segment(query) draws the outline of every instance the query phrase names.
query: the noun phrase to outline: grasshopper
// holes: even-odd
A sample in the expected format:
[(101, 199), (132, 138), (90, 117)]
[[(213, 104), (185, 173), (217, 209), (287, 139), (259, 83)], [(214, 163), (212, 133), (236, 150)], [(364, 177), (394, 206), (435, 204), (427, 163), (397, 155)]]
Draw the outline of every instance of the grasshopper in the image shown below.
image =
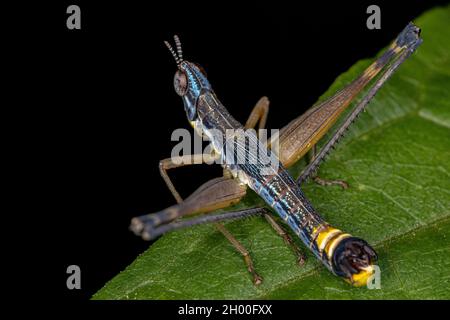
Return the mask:
[[(328, 224), (313, 207), (300, 188), (301, 183), (313, 176), (326, 155), (390, 76), (421, 44), (420, 29), (410, 22), (385, 52), (356, 79), (325, 101), (316, 105), (281, 129), (279, 135), (264, 145), (250, 128), (264, 128), (269, 110), (269, 101), (265, 96), (258, 101), (244, 126), (235, 120), (215, 95), (204, 70), (199, 65), (183, 59), (181, 43), (178, 37), (174, 36), (176, 52), (169, 43), (164, 42), (172, 54), (178, 68), (174, 77), (174, 89), (182, 99), (188, 120), (194, 129), (206, 135), (213, 150), (212, 157), (220, 159), (224, 170), (224, 175), (206, 182), (190, 196), (183, 200), (168, 175), (167, 170), (204, 160), (204, 155), (189, 155), (182, 159), (169, 158), (160, 161), (159, 169), (162, 177), (178, 203), (159, 212), (132, 218), (130, 229), (145, 240), (153, 239), (166, 232), (198, 224), (212, 222), (243, 256), (246, 266), (257, 286), (263, 280), (256, 271), (248, 251), (225, 227), (220, 221), (254, 215), (263, 215), (274, 229), (294, 251), (301, 265), (304, 261), (304, 256), (291, 237), (274, 218), (265, 206), (212, 215), (205, 215), (181, 220), (177, 218), (193, 214), (206, 213), (227, 207), (240, 201), (249, 188), (261, 197), (266, 203), (292, 230), (321, 262), (333, 273), (356, 286), (365, 285), (374, 272), (377, 255), (374, 249), (364, 240), (344, 232)], [(346, 118), (331, 138), (313, 158), (296, 180), (285, 170), (295, 163), (314, 147), (356, 97), (367, 87), (367, 92)], [(348, 188), (347, 182), (326, 180), (315, 176), (315, 181), (324, 185), (336, 184)], [(246, 152), (246, 161), (240, 162), (233, 161), (239, 150)], [(257, 146), (258, 152), (249, 147), (248, 141)], [(272, 147), (276, 141), (278, 146), (276, 153)], [(245, 134), (247, 139), (239, 139)]]

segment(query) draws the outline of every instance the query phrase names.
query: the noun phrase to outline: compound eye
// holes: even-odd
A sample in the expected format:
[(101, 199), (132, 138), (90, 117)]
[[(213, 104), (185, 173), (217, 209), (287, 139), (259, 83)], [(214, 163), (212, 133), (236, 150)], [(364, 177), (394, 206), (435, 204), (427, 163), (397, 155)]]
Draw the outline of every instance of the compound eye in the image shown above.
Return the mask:
[(188, 85), (188, 80), (185, 72), (179, 70), (175, 73), (174, 80), (174, 87), (177, 94), (181, 96), (185, 95), (187, 91)]

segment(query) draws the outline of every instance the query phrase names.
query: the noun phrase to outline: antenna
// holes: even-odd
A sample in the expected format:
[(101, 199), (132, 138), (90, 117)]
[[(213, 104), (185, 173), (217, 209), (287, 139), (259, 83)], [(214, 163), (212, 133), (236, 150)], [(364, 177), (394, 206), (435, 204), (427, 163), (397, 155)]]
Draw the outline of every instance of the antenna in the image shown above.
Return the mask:
[(183, 57), (181, 43), (178, 36), (176, 35), (174, 35), (174, 40), (176, 45), (178, 56), (180, 60), (181, 63), (183, 61)]
[(176, 62), (176, 63), (178, 67), (183, 60), (181, 43), (178, 36), (176, 35), (174, 35), (174, 39), (177, 51), (175, 53), (175, 51), (169, 43), (168, 41), (164, 41), (165, 44), (171, 53), (174, 58)]

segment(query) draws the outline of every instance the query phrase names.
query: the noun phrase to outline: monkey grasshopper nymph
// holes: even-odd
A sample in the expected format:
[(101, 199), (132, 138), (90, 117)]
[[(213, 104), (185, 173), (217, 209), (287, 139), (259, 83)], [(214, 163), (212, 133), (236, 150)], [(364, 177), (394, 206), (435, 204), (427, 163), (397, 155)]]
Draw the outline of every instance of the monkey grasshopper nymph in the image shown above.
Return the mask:
[[(312, 176), (326, 154), (385, 82), (421, 43), (419, 28), (410, 22), (389, 48), (356, 79), (333, 96), (315, 106), (280, 130), (277, 154), (269, 148), (274, 144), (273, 139), (268, 147), (260, 142), (255, 133), (248, 133), (247, 138), (255, 143), (263, 153), (251, 150), (248, 145), (237, 139), (242, 133), (235, 133), (231, 139), (226, 130), (237, 129), (264, 128), (270, 102), (264, 97), (255, 105), (244, 127), (234, 119), (217, 98), (202, 68), (196, 64), (183, 60), (180, 40), (175, 36), (176, 51), (166, 42), (167, 46), (175, 59), (178, 68), (174, 78), (175, 92), (182, 97), (188, 119), (193, 127), (204, 132), (209, 139), (216, 156), (221, 159), (224, 169), (224, 176), (208, 181), (185, 200), (181, 198), (167, 174), (168, 169), (186, 165), (186, 161), (173, 161), (181, 159), (165, 159), (160, 162), (160, 173), (178, 203), (160, 212), (133, 218), (131, 228), (137, 234), (148, 240), (172, 230), (201, 223), (214, 222), (217, 227), (242, 255), (255, 284), (259, 284), (262, 280), (255, 270), (249, 253), (219, 221), (257, 214), (263, 214), (274, 229), (293, 248), (301, 264), (303, 256), (290, 237), (274, 219), (267, 208), (254, 208), (233, 212), (196, 217), (189, 220), (175, 220), (180, 217), (196, 213), (205, 213), (229, 206), (241, 200), (249, 187), (258, 194), (282, 219), (314, 254), (330, 271), (356, 286), (365, 285), (374, 271), (377, 254), (367, 242), (329, 225), (313, 207), (300, 188), (300, 182)], [(331, 138), (313, 159), (296, 181), (285, 169), (303, 157), (331, 127), (342, 113), (362, 90), (367, 88), (367, 92)], [(237, 150), (244, 150), (253, 161), (233, 162)], [(321, 183), (347, 185), (341, 181), (316, 180)], [(204, 160), (202, 155), (191, 155), (190, 159), (200, 158)], [(269, 160), (276, 158), (277, 167)], [(377, 77), (376, 81), (368, 86)]]

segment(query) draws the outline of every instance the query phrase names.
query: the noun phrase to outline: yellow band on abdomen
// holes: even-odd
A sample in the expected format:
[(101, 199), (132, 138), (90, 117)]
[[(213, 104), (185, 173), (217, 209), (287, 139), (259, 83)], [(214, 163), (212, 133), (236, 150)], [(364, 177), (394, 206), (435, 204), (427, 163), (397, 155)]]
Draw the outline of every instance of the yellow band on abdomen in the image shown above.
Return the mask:
[(314, 230), (314, 232), (319, 232), (316, 238), (316, 243), (320, 253), (323, 255), (325, 253), (329, 261), (331, 261), (334, 251), (337, 246), (342, 240), (351, 236), (350, 234), (344, 233), (341, 230), (328, 226), (321, 231), (318, 229)]

